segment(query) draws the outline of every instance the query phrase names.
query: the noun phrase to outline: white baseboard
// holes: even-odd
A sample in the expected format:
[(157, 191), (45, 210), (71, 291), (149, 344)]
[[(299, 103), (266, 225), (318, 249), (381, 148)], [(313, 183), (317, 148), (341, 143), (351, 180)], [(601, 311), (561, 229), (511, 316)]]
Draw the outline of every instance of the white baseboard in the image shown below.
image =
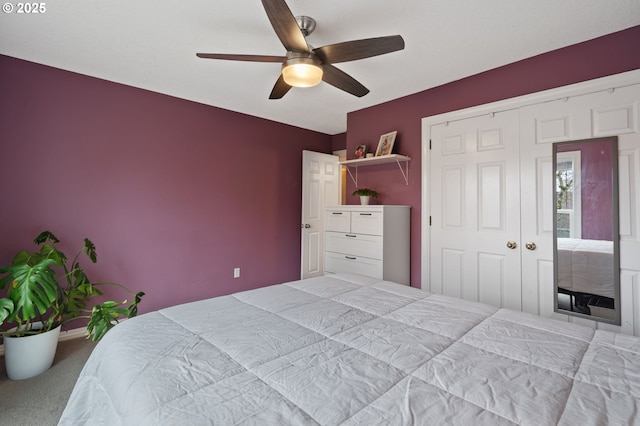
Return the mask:
[[(82, 327), (80, 328), (72, 329), (60, 332), (59, 341), (63, 341), (75, 339), (83, 337), (84, 339), (86, 332), (86, 327)], [(4, 356), (4, 343), (0, 347), (0, 356)]]

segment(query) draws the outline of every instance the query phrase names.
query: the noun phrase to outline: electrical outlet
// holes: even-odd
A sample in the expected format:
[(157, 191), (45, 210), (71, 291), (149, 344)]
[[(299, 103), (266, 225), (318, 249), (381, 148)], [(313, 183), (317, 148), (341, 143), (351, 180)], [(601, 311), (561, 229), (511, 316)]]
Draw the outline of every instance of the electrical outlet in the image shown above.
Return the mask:
[(234, 278), (239, 278), (240, 276), (240, 269), (241, 268), (238, 267), (234, 268), (233, 274)]

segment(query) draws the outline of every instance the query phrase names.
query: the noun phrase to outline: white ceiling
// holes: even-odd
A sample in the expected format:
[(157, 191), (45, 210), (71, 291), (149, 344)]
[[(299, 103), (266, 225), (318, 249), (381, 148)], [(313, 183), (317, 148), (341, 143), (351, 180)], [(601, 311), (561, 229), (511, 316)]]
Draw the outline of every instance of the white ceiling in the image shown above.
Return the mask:
[(347, 113), (421, 91), (525, 58), (628, 28), (640, 24), (640, 0), (415, 0), (287, 0), (293, 15), (307, 15), (316, 19), (318, 26), (307, 42), (315, 47), (356, 39), (401, 34), (407, 46), (404, 50), (373, 58), (335, 65), (368, 87), (371, 93), (359, 99), (324, 83), (309, 89), (294, 88), (281, 100), (267, 100), (280, 71), (280, 64), (208, 60), (196, 58), (195, 52), (282, 55), (286, 52), (272, 29), (259, 0), (106, 0), (56, 0), (44, 3), (47, 11), (39, 14), (0, 13), (0, 53), (51, 66), (329, 134), (337, 134), (346, 130)]

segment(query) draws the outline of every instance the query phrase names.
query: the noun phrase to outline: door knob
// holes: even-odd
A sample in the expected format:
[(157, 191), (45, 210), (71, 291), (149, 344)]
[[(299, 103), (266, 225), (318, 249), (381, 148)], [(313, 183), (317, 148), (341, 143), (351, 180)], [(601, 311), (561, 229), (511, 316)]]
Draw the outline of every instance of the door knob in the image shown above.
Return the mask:
[(525, 247), (529, 250), (535, 250), (537, 246), (536, 245), (534, 242), (527, 242), (525, 245)]
[(311, 225), (309, 224), (303, 224), (302, 227), (303, 228), (307, 229), (311, 227)]
[(517, 243), (514, 241), (508, 241), (506, 245), (509, 249), (513, 249), (517, 248)]

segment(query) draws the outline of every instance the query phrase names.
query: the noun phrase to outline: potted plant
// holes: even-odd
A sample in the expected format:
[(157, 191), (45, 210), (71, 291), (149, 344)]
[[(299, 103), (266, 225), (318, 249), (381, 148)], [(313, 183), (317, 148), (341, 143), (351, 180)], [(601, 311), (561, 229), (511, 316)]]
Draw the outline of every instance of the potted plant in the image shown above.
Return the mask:
[[(55, 246), (60, 242), (50, 231), (44, 231), (35, 238), (34, 243), (41, 247), (37, 252), (19, 251), (10, 265), (0, 268), (0, 289), (7, 287), (6, 297), (0, 299), (0, 326), (14, 326), (7, 331), (0, 331), (0, 336), (4, 337), (5, 361), (10, 379), (21, 379), (35, 376), (47, 370), (52, 365), (61, 325), (76, 319), (88, 319), (87, 338), (97, 341), (123, 318), (129, 318), (137, 315), (137, 306), (143, 296), (143, 292), (134, 293), (121, 284), (106, 282), (91, 282), (78, 261), (83, 252), (91, 262), (96, 263), (97, 257), (95, 245), (88, 239), (84, 238), (84, 245), (71, 261)], [(98, 287), (105, 285), (116, 286), (132, 295), (132, 301), (127, 307), (127, 301), (120, 302), (106, 301), (88, 309), (87, 304), (93, 298), (103, 294)], [(54, 346), (45, 356), (43, 347), (34, 350), (33, 345)], [(15, 353), (25, 346), (26, 354)]]
[(361, 204), (362, 205), (368, 205), (371, 197), (373, 198), (377, 198), (380, 194), (376, 191), (368, 188), (359, 188), (354, 191), (352, 195), (355, 195), (360, 196)]

